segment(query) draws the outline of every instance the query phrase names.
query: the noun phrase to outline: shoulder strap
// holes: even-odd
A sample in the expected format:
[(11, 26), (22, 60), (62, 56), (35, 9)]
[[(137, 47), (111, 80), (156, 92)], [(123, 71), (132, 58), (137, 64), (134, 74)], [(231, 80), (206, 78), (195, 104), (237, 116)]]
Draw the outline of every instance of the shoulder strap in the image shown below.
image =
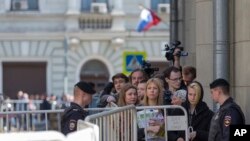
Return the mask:
[(245, 124), (245, 118), (243, 113), (239, 106), (235, 103), (233, 102), (227, 104), (223, 107), (222, 107), (221, 111), (220, 116), (220, 122), (223, 122), (224, 119), (221, 117), (221, 115), (223, 115), (227, 112), (229, 108), (233, 108), (237, 110), (241, 116), (244, 124)]
[(237, 103), (232, 103), (231, 107), (235, 109), (237, 109), (237, 110), (241, 116), (243, 122), (245, 125), (245, 119), (244, 114), (239, 106), (240, 105), (235, 104)]

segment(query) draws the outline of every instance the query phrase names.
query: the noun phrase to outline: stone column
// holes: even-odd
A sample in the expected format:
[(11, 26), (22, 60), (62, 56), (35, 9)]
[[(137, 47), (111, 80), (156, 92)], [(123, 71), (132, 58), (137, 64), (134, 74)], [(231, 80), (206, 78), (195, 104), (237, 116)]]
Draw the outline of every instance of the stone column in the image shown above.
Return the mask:
[(79, 21), (78, 23), (79, 19), (78, 21), (79, 18), (81, 6), (81, 0), (69, 0), (68, 3), (68, 9), (66, 13), (66, 22), (65, 20), (66, 27), (66, 31), (78, 31), (79, 29)]
[(81, 4), (81, 0), (69, 0), (68, 3), (68, 7), (67, 14), (80, 14)]
[(123, 10), (123, 1), (121, 0), (115, 0), (114, 3), (114, 8), (112, 10), (111, 14), (113, 18), (112, 21), (112, 26), (111, 30), (114, 31), (125, 31), (125, 25), (124, 18), (125, 14)]
[(3, 1), (0, 1), (0, 13), (4, 13), (8, 11), (10, 11), (11, 7), (11, 0), (7, 0)]

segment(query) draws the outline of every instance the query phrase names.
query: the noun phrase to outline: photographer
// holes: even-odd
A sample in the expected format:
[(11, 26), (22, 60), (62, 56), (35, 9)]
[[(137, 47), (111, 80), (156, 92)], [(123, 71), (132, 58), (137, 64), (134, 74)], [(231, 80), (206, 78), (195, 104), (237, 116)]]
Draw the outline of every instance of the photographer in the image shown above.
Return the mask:
[(170, 45), (167, 45), (166, 43), (165, 48), (166, 53), (165, 55), (166, 59), (170, 61), (173, 61), (173, 66), (179, 69), (182, 75), (181, 88), (183, 89), (187, 89), (188, 84), (192, 82), (196, 77), (196, 68), (195, 68), (191, 66), (185, 66), (182, 71), (182, 68), (180, 64), (180, 57), (183, 56), (188, 56), (188, 52), (185, 52), (183, 47), (178, 46), (182, 43), (179, 41), (173, 41), (175, 42), (171, 42)]
[(177, 68), (181, 69), (180, 62), (180, 57), (183, 56), (188, 56), (188, 52), (184, 52), (184, 50), (183, 52), (184, 48), (179, 46), (181, 43), (180, 41), (174, 41), (169, 44), (171, 45), (166, 44), (165, 46), (165, 50), (166, 52), (165, 56), (168, 61), (173, 61), (173, 66), (177, 67)]

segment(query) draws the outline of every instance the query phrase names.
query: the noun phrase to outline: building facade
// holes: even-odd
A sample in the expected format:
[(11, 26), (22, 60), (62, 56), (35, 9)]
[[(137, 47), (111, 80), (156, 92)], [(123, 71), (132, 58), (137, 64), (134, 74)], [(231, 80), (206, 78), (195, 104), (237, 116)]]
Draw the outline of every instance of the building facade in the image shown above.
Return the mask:
[[(244, 0), (223, 0), (219, 1), (215, 0), (191, 0), (187, 1), (183, 0), (178, 0), (180, 9), (178, 10), (179, 14), (179, 24), (180, 26), (179, 37), (183, 42), (186, 48), (191, 54), (185, 61), (186, 64), (190, 64), (196, 66), (197, 70), (197, 80), (201, 81), (205, 88), (205, 93), (204, 97), (212, 109), (213, 105), (211, 99), (209, 85), (215, 78), (216, 74), (215, 69), (215, 39), (218, 38), (216, 32), (216, 21), (216, 17), (221, 16), (218, 14), (226, 14), (219, 11), (225, 8), (228, 9), (226, 13), (227, 19), (219, 28), (227, 27), (226, 42), (220, 42), (220, 44), (227, 44), (229, 58), (228, 60), (229, 68), (226, 68), (229, 73), (229, 79), (231, 86), (231, 95), (241, 107), (245, 115), (247, 124), (250, 124), (250, 112), (248, 99), (250, 99), (249, 93), (250, 89), (250, 72), (249, 74), (250, 67), (249, 63), (250, 57), (249, 53), (250, 51), (249, 43), (250, 36), (249, 31), (250, 21), (248, 17), (250, 1)], [(218, 9), (214, 8), (220, 5), (216, 2), (220, 2), (224, 5)]]
[[(123, 72), (124, 61), (123, 52), (145, 52), (148, 59), (153, 65), (163, 67), (168, 66), (162, 50), (169, 39), (169, 5), (167, 0), (140, 0), (136, 1), (130, 0), (0, 0), (0, 7), (0, 92), (5, 94), (14, 99), (18, 90), (22, 90), (32, 94), (43, 93), (61, 95), (64, 93), (72, 93), (73, 85), (81, 79), (88, 81), (94, 82), (98, 91), (108, 82), (113, 75), (119, 72)], [(162, 18), (162, 22), (147, 32), (139, 33), (135, 31), (139, 19), (140, 11), (138, 5), (140, 4), (152, 9)]]

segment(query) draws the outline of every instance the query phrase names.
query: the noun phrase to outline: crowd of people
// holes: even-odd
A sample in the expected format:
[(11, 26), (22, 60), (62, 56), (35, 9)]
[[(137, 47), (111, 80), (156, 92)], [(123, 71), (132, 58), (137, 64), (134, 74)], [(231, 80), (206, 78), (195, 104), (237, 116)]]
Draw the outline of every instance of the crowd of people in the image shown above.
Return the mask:
[[(181, 67), (180, 62), (180, 56), (174, 55), (174, 65), (168, 68), (163, 72), (158, 73), (152, 76), (147, 75), (143, 69), (134, 69), (128, 77), (122, 73), (115, 74), (112, 78), (112, 82), (109, 82), (99, 96), (101, 100), (97, 101), (97, 107), (108, 107), (110, 103), (114, 103), (119, 107), (128, 105), (143, 106), (175, 105), (183, 106), (186, 110), (188, 115), (188, 134), (189, 140), (196, 141), (229, 141), (229, 125), (234, 124), (245, 124), (244, 114), (242, 112), (239, 106), (234, 102), (229, 93), (230, 86), (227, 80), (219, 78), (210, 83), (211, 95), (213, 101), (220, 104), (221, 108), (214, 112), (209, 108), (203, 98), (205, 94), (203, 89), (203, 85), (196, 79), (196, 67), (188, 66)], [(86, 88), (90, 87), (84, 82), (79, 82), (79, 83), (75, 85), (74, 96), (78, 96), (83, 97), (81, 101), (74, 101), (71, 106), (65, 110), (64, 116), (64, 120), (61, 124), (66, 128), (61, 131), (65, 134), (72, 132), (76, 130), (76, 123), (78, 119), (84, 119), (88, 113), (80, 108), (90, 104), (90, 98), (94, 92)], [(152, 141), (159, 141), (164, 140), (165, 131), (164, 128), (164, 120), (155, 121), (150, 119), (148, 122), (148, 127), (144, 128), (138, 128), (138, 140), (141, 141), (146, 139)], [(169, 141), (184, 141), (185, 137), (183, 131), (168, 131), (167, 136)], [(168, 115), (184, 114), (179, 110), (168, 110)], [(162, 111), (158, 109), (157, 113), (158, 119), (165, 119), (164, 115)], [(154, 138), (145, 136), (155, 134)], [(85, 115), (80, 117), (75, 115)], [(73, 106), (77, 103), (78, 107)], [(178, 52), (178, 48), (175, 52)]]
[[(64, 95), (60, 98), (54, 95), (47, 96), (46, 94), (37, 94), (35, 95), (29, 94), (20, 90), (20, 91), (17, 92), (17, 99), (11, 99), (7, 97), (3, 98), (4, 97), (1, 98), (0, 109), (1, 112), (7, 112), (5, 111), (12, 112), (22, 112), (19, 114), (13, 114), (15, 113), (8, 114), (8, 121), (6, 115), (1, 115), (0, 113), (1, 120), (3, 116), (3, 125), (0, 126), (4, 128), (5, 129), (1, 129), (0, 132), (3, 131), (15, 131), (36, 130), (45, 130), (46, 122), (48, 123), (45, 118), (45, 113), (37, 114), (26, 114), (26, 111), (48, 110), (52, 110), (63, 109), (70, 106), (70, 102), (74, 101), (73, 100), (73, 96), (69, 95)], [(47, 114), (47, 120), (52, 120), (50, 119), (54, 116), (49, 116), (53, 114)], [(59, 127), (55, 127), (52, 129), (56, 129)], [(55, 122), (56, 124), (56, 121), (52, 121)]]
[(23, 111), (44, 110), (48, 110), (63, 109), (67, 107), (69, 107), (70, 102), (72, 102), (74, 98), (72, 95), (68, 94), (63, 94), (63, 96), (59, 97), (55, 95), (39, 94), (29, 94), (21, 90), (17, 92), (17, 99), (10, 99), (9, 97), (5, 97), (3, 100), (3, 105), (2, 110), (15, 111)]
[[(32, 103), (32, 100), (43, 100), (39, 107), (40, 110), (57, 109), (66, 108), (63, 114), (61, 122), (62, 131), (65, 135), (76, 130), (77, 128), (77, 121), (80, 119), (84, 120), (89, 113), (83, 109), (87, 107), (92, 108), (101, 107), (109, 107), (112, 102), (117, 106), (120, 107), (128, 105), (143, 106), (179, 105), (184, 107), (188, 115), (188, 136), (191, 141), (229, 141), (229, 127), (233, 124), (245, 124), (244, 114), (239, 107), (230, 96), (230, 85), (226, 79), (219, 78), (210, 83), (211, 96), (212, 100), (220, 105), (218, 111), (213, 112), (203, 99), (204, 95), (208, 95), (208, 93), (204, 93), (203, 86), (196, 78), (196, 68), (191, 66), (186, 66), (182, 67), (180, 64), (180, 56), (174, 54), (174, 59), (173, 66), (167, 68), (162, 72), (152, 75), (148, 75), (144, 70), (139, 68), (132, 71), (129, 77), (122, 73), (115, 74), (112, 78), (112, 82), (107, 83), (106, 87), (99, 93), (96, 92), (91, 84), (87, 82), (81, 81), (75, 84), (73, 93), (75, 94), (71, 97), (64, 95), (60, 100), (54, 96), (46, 97), (43, 95), (40, 97), (31, 95), (29, 96), (21, 91), (18, 94), (18, 99), (27, 101), (27, 106), (21, 106), (15, 105), (16, 110), (37, 110), (36, 106)], [(169, 141), (185, 141), (185, 135), (183, 131), (164, 131), (164, 118), (166, 118), (162, 110), (155, 110), (158, 120), (150, 119), (147, 127), (138, 127), (138, 141), (142, 141), (146, 139), (152, 141), (160, 141), (164, 140), (164, 136), (167, 132), (167, 137)], [(167, 110), (167, 115), (183, 115), (182, 111), (173, 109), (175, 110)], [(147, 136), (145, 135), (154, 135), (154, 138)], [(20, 107), (25, 107), (28, 109), (20, 109)], [(178, 53), (178, 48), (174, 51)], [(91, 100), (95, 97), (94, 101)]]

